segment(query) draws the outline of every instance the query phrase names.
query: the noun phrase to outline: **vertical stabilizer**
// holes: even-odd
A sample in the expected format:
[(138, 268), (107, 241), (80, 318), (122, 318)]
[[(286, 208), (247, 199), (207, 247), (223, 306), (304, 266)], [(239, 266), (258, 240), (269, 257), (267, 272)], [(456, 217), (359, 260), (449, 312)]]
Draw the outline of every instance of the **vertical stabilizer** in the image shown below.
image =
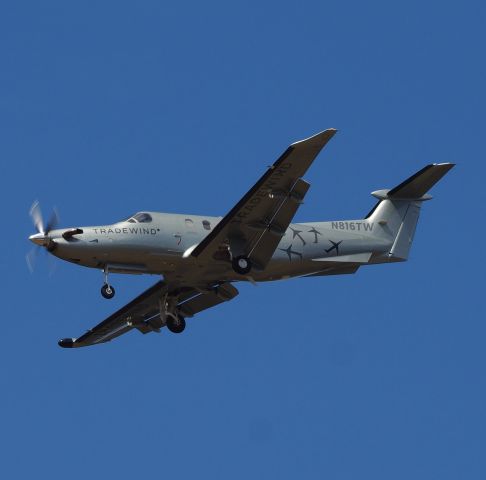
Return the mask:
[(389, 241), (391, 245), (389, 256), (397, 260), (406, 260), (409, 254), (420, 212), (422, 202), (433, 198), (426, 193), (455, 165), (450, 163), (428, 165), (418, 172), (391, 190), (382, 190), (371, 193), (380, 200), (366, 218), (381, 225), (380, 235)]

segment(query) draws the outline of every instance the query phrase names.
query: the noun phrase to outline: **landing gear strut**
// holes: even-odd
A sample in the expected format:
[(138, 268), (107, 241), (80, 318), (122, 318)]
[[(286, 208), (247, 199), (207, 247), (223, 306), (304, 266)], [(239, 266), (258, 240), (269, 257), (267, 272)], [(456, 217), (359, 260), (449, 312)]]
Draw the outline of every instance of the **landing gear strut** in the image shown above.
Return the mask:
[(232, 259), (232, 266), (235, 272), (239, 274), (244, 275), (248, 274), (251, 270), (252, 266), (251, 262), (247, 257), (243, 256), (239, 256)]
[(168, 329), (173, 333), (180, 333), (184, 331), (186, 324), (184, 317), (180, 315), (175, 316), (169, 315), (166, 320), (166, 324)]
[(115, 289), (109, 284), (108, 279), (108, 267), (103, 268), (104, 279), (104, 283), (102, 287), (101, 288), (101, 295), (106, 299), (110, 299), (114, 297), (115, 293)]

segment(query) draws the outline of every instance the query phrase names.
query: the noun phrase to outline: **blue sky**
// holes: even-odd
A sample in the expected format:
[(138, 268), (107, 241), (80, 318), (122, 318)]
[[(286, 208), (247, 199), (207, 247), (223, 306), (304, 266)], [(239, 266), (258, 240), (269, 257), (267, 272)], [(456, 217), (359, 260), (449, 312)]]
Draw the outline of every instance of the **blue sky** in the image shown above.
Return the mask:
[[(484, 217), (486, 70), (484, 58), (486, 11), (483, 2), (154, 2), (25, 2), (0, 7), (0, 148), (4, 229), (1, 246), (3, 316), (0, 352), (1, 478), (69, 477), (258, 479), (455, 478), (483, 479), (486, 475), (484, 260), (481, 242), (486, 232)], [(239, 298), (193, 318), (182, 336), (131, 333), (107, 345), (73, 351), (58, 348), (57, 339), (81, 334), (157, 280), (153, 277), (112, 276), (118, 294), (111, 302), (100, 298), (101, 273), (39, 257), (35, 273), (30, 275), (24, 261), (33, 229), (27, 211), (37, 197), (47, 214), (53, 205), (59, 209), (63, 227), (110, 223), (142, 209), (223, 216), (290, 143), (332, 126), (340, 130), (305, 177), (312, 186), (297, 221), (362, 218), (374, 204), (370, 191), (392, 187), (429, 162), (455, 162), (458, 166), (433, 190), (434, 200), (424, 206), (409, 263), (365, 268), (353, 276), (294, 280), (257, 286), (241, 285)]]

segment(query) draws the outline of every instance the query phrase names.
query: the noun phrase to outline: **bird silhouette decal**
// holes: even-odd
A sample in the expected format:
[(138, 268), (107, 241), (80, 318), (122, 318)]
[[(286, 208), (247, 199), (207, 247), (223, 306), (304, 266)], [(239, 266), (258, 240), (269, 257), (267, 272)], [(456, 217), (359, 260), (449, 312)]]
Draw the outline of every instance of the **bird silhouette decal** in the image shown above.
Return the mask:
[(289, 261), (292, 261), (292, 255), (296, 255), (297, 256), (302, 260), (302, 253), (295, 251), (292, 250), (292, 243), (287, 249), (281, 248), (278, 249), (286, 253), (287, 253), (288, 257), (289, 257)]
[(331, 240), (328, 241), (333, 245), (328, 249), (325, 249), (326, 254), (327, 253), (329, 253), (333, 250), (337, 251), (336, 252), (336, 256), (340, 255), (339, 254), (339, 246), (342, 242), (342, 240), (338, 242), (335, 242)]
[(317, 236), (319, 235), (323, 235), (320, 232), (313, 227), (312, 229), (307, 232), (310, 233), (314, 233), (315, 238), (313, 243), (318, 243), (318, 239)]
[(306, 243), (303, 237), (300, 234), (303, 232), (300, 230), (298, 230), (291, 227), (288, 228), (293, 232), (293, 238), (291, 239), (295, 239), (297, 237), (301, 240), (303, 245), (306, 245)]

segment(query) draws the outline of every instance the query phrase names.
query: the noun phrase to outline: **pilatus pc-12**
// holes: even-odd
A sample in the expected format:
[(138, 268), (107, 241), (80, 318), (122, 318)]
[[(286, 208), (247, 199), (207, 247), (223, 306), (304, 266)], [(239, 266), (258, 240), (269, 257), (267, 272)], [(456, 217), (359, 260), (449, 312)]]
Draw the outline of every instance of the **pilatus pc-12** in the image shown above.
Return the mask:
[(379, 201), (369, 214), (361, 219), (321, 222), (291, 223), (310, 186), (302, 177), (336, 130), (328, 129), (307, 139), (293, 143), (224, 217), (217, 217), (146, 212), (140, 212), (122, 221), (109, 225), (55, 229), (55, 218), (44, 227), (37, 202), (30, 212), (38, 231), (30, 240), (59, 258), (82, 266), (100, 269), (104, 272), (103, 297), (112, 298), (116, 292), (109, 281), (108, 273), (149, 274), (162, 275), (161, 280), (116, 312), (78, 338), (67, 338), (59, 341), (60, 347), (80, 347), (106, 342), (133, 329), (143, 333), (158, 332), (165, 326), (172, 332), (179, 333), (184, 330), (187, 318), (237, 296), (238, 291), (233, 284), (240, 281), (260, 282), (297, 277), (313, 277), (354, 273), (362, 266), (407, 260), (422, 203), (432, 197), (426, 192), (454, 166), (450, 163), (430, 164), (391, 190), (379, 190), (371, 193)]

